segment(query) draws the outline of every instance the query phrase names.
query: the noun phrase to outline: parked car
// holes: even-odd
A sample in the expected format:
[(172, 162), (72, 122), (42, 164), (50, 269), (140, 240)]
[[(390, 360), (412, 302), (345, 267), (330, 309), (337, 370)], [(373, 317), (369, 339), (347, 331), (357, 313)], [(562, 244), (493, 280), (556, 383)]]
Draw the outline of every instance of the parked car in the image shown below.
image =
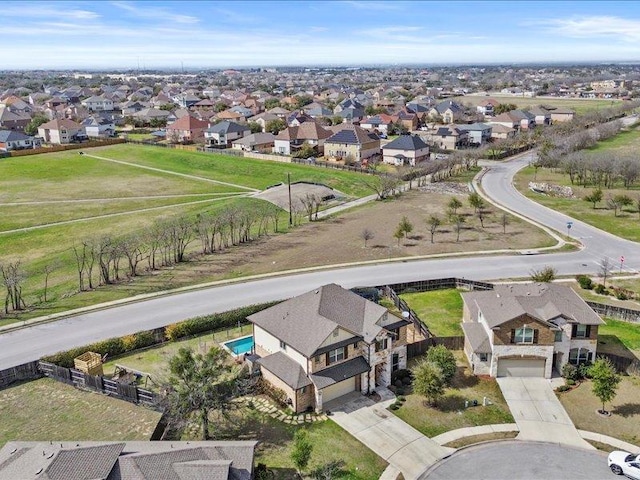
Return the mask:
[(633, 454), (623, 451), (613, 451), (608, 456), (608, 465), (612, 472), (617, 475), (623, 475), (636, 480), (640, 480), (640, 454)]

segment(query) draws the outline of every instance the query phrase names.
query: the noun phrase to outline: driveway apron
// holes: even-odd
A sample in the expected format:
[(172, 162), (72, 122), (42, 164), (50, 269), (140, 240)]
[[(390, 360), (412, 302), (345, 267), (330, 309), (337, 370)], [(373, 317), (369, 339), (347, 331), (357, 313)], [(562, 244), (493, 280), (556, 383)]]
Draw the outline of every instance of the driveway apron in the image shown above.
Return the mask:
[(556, 443), (589, 449), (595, 449), (582, 438), (560, 402), (553, 391), (549, 381), (541, 378), (500, 377), (497, 381), (518, 427), (520, 432), (516, 439)]
[(402, 473), (406, 480), (417, 478), (430, 466), (440, 459), (453, 453), (454, 449), (443, 447), (427, 437), (391, 413), (387, 408), (394, 400), (387, 400), (376, 403), (362, 395), (358, 394), (339, 402), (333, 403), (327, 407), (332, 413), (331, 418), (344, 429)]

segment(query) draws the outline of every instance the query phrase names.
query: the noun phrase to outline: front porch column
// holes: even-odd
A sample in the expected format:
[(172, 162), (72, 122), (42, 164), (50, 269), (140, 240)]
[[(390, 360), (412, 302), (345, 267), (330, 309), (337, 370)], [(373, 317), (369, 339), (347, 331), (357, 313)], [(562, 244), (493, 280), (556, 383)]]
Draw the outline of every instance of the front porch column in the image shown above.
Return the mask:
[(314, 384), (314, 391), (316, 407), (315, 408), (316, 413), (321, 413), (323, 409), (323, 403), (322, 390), (318, 389)]

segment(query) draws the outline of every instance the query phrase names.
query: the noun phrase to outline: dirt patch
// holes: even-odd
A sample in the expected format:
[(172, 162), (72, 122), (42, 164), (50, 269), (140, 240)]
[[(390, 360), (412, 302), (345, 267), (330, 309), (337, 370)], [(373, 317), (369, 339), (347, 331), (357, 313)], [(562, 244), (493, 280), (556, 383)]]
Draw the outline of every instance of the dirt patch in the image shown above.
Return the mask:
[[(291, 184), (291, 200), (294, 210), (303, 208), (302, 200), (308, 195), (312, 195), (318, 198), (324, 199), (326, 201), (331, 201), (335, 199), (344, 198), (344, 194), (324, 185), (301, 182)], [(286, 211), (289, 211), (289, 190), (287, 184), (282, 184), (269, 188), (255, 195), (255, 198), (265, 200), (278, 206)]]

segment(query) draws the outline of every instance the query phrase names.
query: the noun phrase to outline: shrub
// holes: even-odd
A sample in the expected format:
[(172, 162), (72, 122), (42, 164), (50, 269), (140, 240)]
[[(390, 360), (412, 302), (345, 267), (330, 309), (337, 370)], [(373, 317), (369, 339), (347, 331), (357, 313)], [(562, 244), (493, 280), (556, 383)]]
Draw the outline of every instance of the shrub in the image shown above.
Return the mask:
[(404, 402), (406, 401), (406, 397), (403, 395), (399, 395), (401, 396), (398, 396), (396, 401), (399, 402)]
[(569, 386), (570, 387), (576, 385), (576, 381), (572, 379), (566, 379), (565, 382), (565, 386)]
[(593, 363), (589, 362), (584, 362), (579, 365), (577, 369), (578, 371), (578, 378), (582, 379), (583, 378), (591, 378), (590, 370)]
[(412, 378), (410, 377), (405, 377), (402, 381), (405, 386), (410, 386), (412, 382)]
[(394, 403), (395, 404), (391, 404), (389, 408), (394, 411), (399, 409), (399, 408), (398, 404)]
[(589, 277), (585, 275), (578, 275), (577, 274), (576, 279), (582, 289), (591, 290), (593, 287), (593, 283), (590, 277)]
[(405, 392), (404, 388), (397, 388), (395, 393), (398, 395), (404, 395), (405, 393)]
[(608, 295), (609, 292), (608, 291), (604, 285), (599, 283), (595, 285), (594, 290), (595, 293), (604, 295)]
[(573, 365), (568, 363), (562, 367), (562, 371), (561, 373), (562, 377), (566, 379), (567, 380), (572, 380), (574, 381), (578, 379), (578, 372), (577, 367)]
[(566, 385), (562, 385), (557, 388), (556, 391), (561, 392), (565, 392), (571, 389), (571, 385), (570, 387), (567, 383)]
[(256, 384), (256, 391), (269, 397), (273, 400), (280, 406), (285, 407), (289, 407), (287, 394), (283, 390), (276, 387), (271, 384), (267, 381), (260, 377)]
[(403, 387), (403, 383), (402, 380), (398, 379), (392, 384), (398, 388), (399, 388)]
[(456, 360), (454, 354), (443, 345), (437, 345), (428, 349), (426, 357), (427, 361), (432, 362), (440, 368), (445, 385), (449, 385), (457, 370)]
[(407, 369), (400, 369), (393, 372), (392, 372), (391, 376), (391, 380), (394, 385), (397, 379), (398, 380), (405, 381), (403, 380), (407, 378), (411, 379), (411, 371)]

